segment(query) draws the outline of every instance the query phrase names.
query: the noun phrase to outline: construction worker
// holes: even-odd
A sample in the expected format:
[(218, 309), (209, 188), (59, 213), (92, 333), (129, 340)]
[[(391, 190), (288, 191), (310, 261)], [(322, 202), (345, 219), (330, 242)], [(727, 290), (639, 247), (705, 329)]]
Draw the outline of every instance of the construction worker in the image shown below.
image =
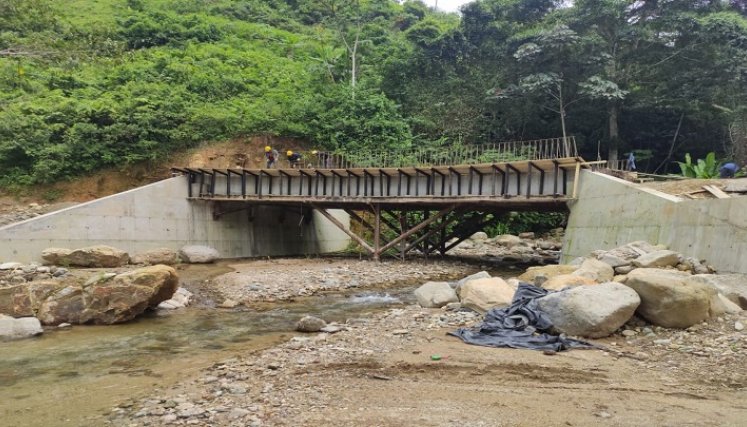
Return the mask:
[(274, 167), (279, 156), (279, 153), (271, 147), (269, 146), (265, 146), (265, 150), (266, 166), (268, 169)]
[(736, 174), (739, 169), (737, 165), (733, 162), (729, 162), (720, 167), (719, 172), (719, 178), (734, 178)]
[(287, 158), (291, 168), (297, 168), (301, 159), (302, 159), (302, 155), (299, 153), (295, 153), (291, 150), (286, 151)]
[(327, 169), (331, 168), (331, 158), (330, 153), (316, 150), (312, 150), (312, 155), (316, 157), (316, 161), (317, 167)]

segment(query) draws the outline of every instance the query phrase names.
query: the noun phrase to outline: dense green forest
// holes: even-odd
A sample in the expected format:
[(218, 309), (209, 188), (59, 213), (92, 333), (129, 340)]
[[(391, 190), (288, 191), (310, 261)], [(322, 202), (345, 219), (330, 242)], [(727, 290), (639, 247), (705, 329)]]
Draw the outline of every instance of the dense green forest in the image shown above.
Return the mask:
[(259, 134), (299, 137), (325, 149), (360, 152), (383, 148), (397, 150), (412, 146), (442, 146), (575, 135), (585, 158), (618, 158), (634, 150), (643, 169), (671, 173), (687, 151), (696, 158), (714, 150), (721, 158), (747, 162), (747, 2), (736, 0), (669, 0), (647, 1), (607, 0), (477, 0), (462, 7), (461, 14), (440, 13), (418, 1), (354, 0), (5, 0), (0, 3), (0, 185), (29, 185), (77, 176), (105, 167), (150, 160), (209, 141)]

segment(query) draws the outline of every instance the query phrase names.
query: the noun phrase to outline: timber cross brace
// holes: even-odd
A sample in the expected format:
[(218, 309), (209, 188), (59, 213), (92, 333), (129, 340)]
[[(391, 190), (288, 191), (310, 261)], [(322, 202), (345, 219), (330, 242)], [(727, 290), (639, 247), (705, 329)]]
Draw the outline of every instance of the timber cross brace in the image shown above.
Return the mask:
[[(349, 229), (321, 206), (312, 206), (326, 218), (370, 254), (374, 260), (380, 260), (382, 256), (389, 255), (403, 259), (410, 252), (417, 251), (427, 258), (430, 254), (437, 253), (443, 255), (476, 232), (498, 221), (498, 215), (483, 212), (465, 211), (454, 205), (435, 211), (430, 210), (416, 211), (382, 209), (381, 205), (373, 204), (368, 209), (356, 211), (345, 209), (352, 221), (359, 225)], [(373, 224), (366, 219), (365, 215), (370, 215)], [(358, 228), (358, 234), (353, 229)]]

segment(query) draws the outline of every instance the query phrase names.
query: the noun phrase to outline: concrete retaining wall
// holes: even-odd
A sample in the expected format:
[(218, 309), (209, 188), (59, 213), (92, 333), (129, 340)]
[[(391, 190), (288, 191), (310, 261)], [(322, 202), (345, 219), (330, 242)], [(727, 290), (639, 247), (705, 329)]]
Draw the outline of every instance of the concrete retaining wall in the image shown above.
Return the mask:
[[(205, 202), (188, 202), (186, 177), (176, 177), (48, 214), (29, 220), (0, 228), (0, 261), (39, 262), (41, 250), (50, 247), (78, 248), (98, 244), (104, 244), (120, 248), (132, 254), (149, 249), (164, 247), (176, 249), (188, 244), (207, 245), (216, 248), (225, 258), (311, 254), (330, 252), (345, 249), (350, 238), (316, 212), (302, 211), (298, 208), (261, 207), (224, 214), (217, 220), (213, 219), (212, 205)], [(333, 211), (335, 216), (345, 224), (350, 222), (346, 213)]]
[(734, 272), (747, 273), (747, 263), (744, 255), (747, 251), (747, 197), (735, 197), (728, 199), (710, 199), (696, 200), (684, 199), (639, 186), (607, 175), (586, 171), (582, 171), (579, 184), (578, 200), (572, 203), (570, 216), (563, 247), (563, 262), (567, 262), (576, 257), (583, 256), (596, 249), (610, 249), (637, 240), (645, 240), (655, 244), (663, 244), (685, 255), (705, 260), (720, 272)]

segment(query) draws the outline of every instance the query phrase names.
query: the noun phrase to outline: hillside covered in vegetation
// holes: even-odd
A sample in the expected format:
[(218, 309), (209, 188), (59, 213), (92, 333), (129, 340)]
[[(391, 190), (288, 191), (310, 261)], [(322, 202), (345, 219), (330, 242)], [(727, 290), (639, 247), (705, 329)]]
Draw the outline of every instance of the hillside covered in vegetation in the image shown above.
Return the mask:
[(742, 1), (706, 0), (631, 1), (621, 0), (577, 0), (571, 3), (551, 0), (478, 0), (463, 7), (461, 15), (436, 12), (418, 1), (362, 0), (6, 0), (0, 3), (0, 186), (27, 185), (83, 175), (102, 168), (156, 160), (203, 142), (264, 133), (299, 138), (324, 149), (359, 152), (382, 148), (396, 150), (415, 145), (438, 148), (447, 144), (479, 144), (499, 141), (575, 135), (586, 158), (615, 158), (634, 149), (643, 168), (663, 172), (690, 151), (696, 157), (715, 150), (723, 158), (747, 163), (747, 8)]

